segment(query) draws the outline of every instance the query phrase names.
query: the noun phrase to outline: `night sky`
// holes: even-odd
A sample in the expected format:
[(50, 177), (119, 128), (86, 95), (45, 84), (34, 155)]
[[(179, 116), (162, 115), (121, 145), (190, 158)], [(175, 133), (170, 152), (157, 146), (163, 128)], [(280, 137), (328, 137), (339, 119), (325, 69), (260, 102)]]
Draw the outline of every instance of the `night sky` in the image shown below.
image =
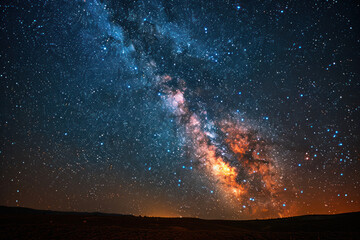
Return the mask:
[(360, 55), (360, 5), (354, 1), (271, 1), (217, 1), (151, 0), (147, 1), (111, 0), (50, 0), (28, 1), (18, 0), (0, 2), (0, 130), (0, 205), (68, 211), (93, 211), (152, 216), (174, 216), (227, 219), (247, 219), (290, 216), (308, 214), (330, 214), (360, 210)]

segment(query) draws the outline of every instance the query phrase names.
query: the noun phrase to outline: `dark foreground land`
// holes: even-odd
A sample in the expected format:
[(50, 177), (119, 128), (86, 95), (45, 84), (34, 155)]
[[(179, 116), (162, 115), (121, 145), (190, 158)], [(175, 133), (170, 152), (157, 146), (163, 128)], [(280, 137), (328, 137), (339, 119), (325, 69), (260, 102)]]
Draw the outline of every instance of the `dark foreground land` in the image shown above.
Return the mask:
[(72, 213), (45, 211), (22, 208), (0, 207), (0, 239), (119, 239), (317, 239), (360, 239), (360, 226), (359, 222), (360, 212), (334, 215), (317, 215), (268, 220), (238, 221), (212, 220), (206, 220), (191, 218), (161, 218), (139, 217), (124, 215), (117, 215), (94, 213)]

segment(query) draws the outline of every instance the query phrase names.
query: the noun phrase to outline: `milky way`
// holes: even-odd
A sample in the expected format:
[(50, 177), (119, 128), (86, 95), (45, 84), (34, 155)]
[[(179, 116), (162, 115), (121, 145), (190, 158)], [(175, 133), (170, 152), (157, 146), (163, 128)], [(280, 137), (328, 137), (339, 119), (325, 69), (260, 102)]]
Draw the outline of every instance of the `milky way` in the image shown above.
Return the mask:
[[(205, 172), (207, 176), (217, 183), (216, 187), (220, 189), (225, 196), (229, 195), (233, 196), (234, 204), (243, 208), (240, 212), (246, 211), (246, 205), (253, 216), (260, 208), (261, 216), (267, 215), (263, 212), (268, 212), (274, 210), (281, 217), (283, 211), (278, 207), (284, 203), (279, 203), (280, 199), (278, 195), (282, 186), (281, 182), (280, 171), (272, 159), (268, 155), (268, 149), (272, 147), (266, 144), (263, 140), (249, 129), (245, 124), (241, 124), (235, 120), (221, 120), (218, 127), (208, 117), (205, 110), (201, 111), (200, 116), (191, 112), (187, 106), (188, 105), (184, 97), (185, 88), (173, 90), (166, 86), (162, 88), (166, 94), (164, 98), (166, 104), (170, 111), (177, 117), (177, 121), (180, 126), (184, 126), (185, 135), (189, 138), (187, 142), (189, 146), (190, 155), (194, 155), (196, 162), (197, 168)], [(161, 78), (162, 84), (173, 80), (169, 75)], [(250, 202), (255, 201), (255, 197), (249, 197), (256, 196), (257, 201), (255, 205)], [(219, 129), (221, 136), (216, 133), (216, 129)], [(180, 86), (186, 84), (180, 80)]]
[(278, 217), (319, 213), (336, 213), (360, 210), (359, 180), (359, 124), (360, 120), (359, 51), (359, 4), (354, 2), (318, 1), (293, 1), (286, 3), (278, 1), (114, 1), (110, 0), (62, 1), (43, 0), (34, 2), (15, 1), (10, 4), (1, 3), (1, 114), (0, 171), (2, 180), (0, 186), (0, 204), (57, 210), (93, 211), (156, 216), (186, 216), (206, 218), (239, 219)]

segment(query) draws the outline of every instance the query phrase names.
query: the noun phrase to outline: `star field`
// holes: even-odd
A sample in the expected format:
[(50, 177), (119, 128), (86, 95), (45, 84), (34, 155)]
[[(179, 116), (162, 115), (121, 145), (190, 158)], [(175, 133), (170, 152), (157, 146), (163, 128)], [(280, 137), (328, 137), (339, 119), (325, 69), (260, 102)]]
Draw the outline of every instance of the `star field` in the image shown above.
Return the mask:
[(43, 0), (4, 2), (0, 4), (0, 60), (1, 97), (0, 112), (0, 205), (70, 211), (95, 211), (154, 216), (186, 216), (206, 218), (245, 219), (360, 211), (360, 169), (359, 156), (360, 136), (359, 27), (360, 5), (354, 1), (164, 1), (157, 0), (141, 1), (84, 0), (64, 1)]

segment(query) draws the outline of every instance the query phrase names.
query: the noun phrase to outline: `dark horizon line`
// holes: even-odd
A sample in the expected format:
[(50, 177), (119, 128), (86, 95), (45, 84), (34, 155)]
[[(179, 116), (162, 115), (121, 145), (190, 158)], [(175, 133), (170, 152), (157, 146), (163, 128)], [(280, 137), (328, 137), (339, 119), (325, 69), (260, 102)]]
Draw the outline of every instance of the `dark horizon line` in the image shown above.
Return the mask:
[[(82, 215), (105, 216), (123, 216), (141, 218), (150, 218), (173, 219), (195, 219), (209, 221), (262, 221), (286, 219), (296, 218), (311, 217), (317, 217), (338, 216), (350, 214), (360, 214), (360, 211), (347, 212), (332, 214), (314, 214), (298, 215), (287, 217), (269, 218), (257, 219), (259, 218), (253, 219), (239, 219), (235, 220), (229, 219), (207, 219), (196, 217), (181, 217), (183, 216), (175, 217), (166, 217), (139, 215), (127, 214), (115, 213), (97, 212), (99, 211), (89, 212), (67, 211), (49, 210), (39, 209), (26, 207), (16, 206), (10, 206), (0, 205), (0, 214), (12, 213), (27, 214), (36, 213), (62, 215)], [(11, 209), (16, 210), (11, 212), (5, 210), (9, 210)], [(15, 211), (17, 210), (23, 210), (21, 211)]]

